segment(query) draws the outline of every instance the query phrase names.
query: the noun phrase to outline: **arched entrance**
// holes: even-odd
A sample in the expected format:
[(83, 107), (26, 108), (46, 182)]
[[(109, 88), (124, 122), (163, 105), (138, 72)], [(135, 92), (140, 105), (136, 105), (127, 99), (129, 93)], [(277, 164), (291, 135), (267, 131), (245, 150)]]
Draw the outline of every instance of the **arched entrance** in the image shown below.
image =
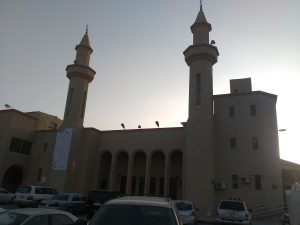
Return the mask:
[(178, 151), (176, 151), (172, 153), (170, 159), (170, 185), (169, 194), (172, 199), (181, 199), (182, 197), (182, 172), (183, 174), (182, 165), (182, 152)]
[(115, 178), (114, 182), (115, 180), (114, 190), (124, 194), (126, 193), (127, 179), (128, 166), (128, 162), (129, 158), (127, 153), (122, 151), (117, 156), (116, 161)]
[(151, 164), (150, 179), (149, 194), (153, 196), (164, 196), (164, 189), (165, 169), (165, 156), (161, 151), (157, 151), (152, 155), (151, 160)]
[(144, 195), (145, 183), (146, 164), (146, 155), (144, 152), (140, 151), (139, 151), (134, 155), (133, 164), (132, 180), (131, 189), (131, 194), (134, 195)]
[(102, 154), (100, 162), (99, 178), (98, 183), (98, 189), (104, 189), (108, 190), (109, 188), (110, 177), (110, 173), (111, 167), (112, 157), (111, 153), (107, 152), (106, 152)]
[(9, 191), (13, 193), (17, 190), (18, 186), (22, 184), (23, 180), (23, 171), (21, 167), (22, 166), (16, 165), (9, 167), (4, 174), (2, 182), (2, 186), (6, 188)]

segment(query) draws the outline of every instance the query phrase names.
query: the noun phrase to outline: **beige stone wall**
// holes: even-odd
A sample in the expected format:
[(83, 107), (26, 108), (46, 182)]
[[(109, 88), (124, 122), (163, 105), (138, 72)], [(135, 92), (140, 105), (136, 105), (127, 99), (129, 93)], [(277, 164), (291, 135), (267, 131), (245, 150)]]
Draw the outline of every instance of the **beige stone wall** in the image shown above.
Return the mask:
[[(216, 149), (215, 153), (216, 171), (216, 181), (223, 181), (227, 183), (227, 188), (223, 190), (216, 190), (216, 204), (222, 199), (228, 199), (231, 197), (237, 197), (243, 199), (250, 205), (279, 203), (283, 202), (282, 193), (282, 186), (280, 165), (276, 111), (276, 96), (261, 92), (251, 92), (253, 93), (215, 96), (214, 108), (215, 120), (215, 137)], [(245, 176), (251, 179), (251, 184), (241, 184), (239, 181), (239, 189), (232, 189), (232, 175), (238, 175), (239, 178)], [(256, 190), (255, 185), (255, 175), (262, 175), (262, 190)], [(254, 150), (252, 146), (252, 137), (258, 137), (259, 143), (259, 150)], [(250, 116), (250, 105), (256, 105), (256, 116)], [(229, 106), (235, 107), (235, 116), (229, 119)], [(231, 150), (230, 141), (232, 137), (236, 138), (236, 148)]]
[[(30, 159), (30, 166), (28, 169), (28, 175), (26, 181), (27, 184), (46, 185), (50, 185), (59, 188), (56, 184), (57, 180), (59, 180), (59, 176), (55, 177), (52, 177), (52, 166), (53, 152), (57, 133), (56, 129), (52, 131), (43, 131), (37, 132), (34, 139), (34, 143), (32, 147), (32, 153)], [(38, 170), (41, 169), (42, 171), (41, 175), (41, 179), (38, 179)]]
[(38, 121), (34, 118), (26, 115), (16, 110), (5, 110), (0, 112), (0, 145), (0, 181), (2, 182), (3, 177), (8, 168), (15, 165), (19, 165), (22, 169), (25, 174), (28, 169), (29, 165), (29, 160), (30, 156), (22, 154), (9, 151), (10, 146), (12, 137), (19, 138), (28, 141), (33, 142), (36, 123)]

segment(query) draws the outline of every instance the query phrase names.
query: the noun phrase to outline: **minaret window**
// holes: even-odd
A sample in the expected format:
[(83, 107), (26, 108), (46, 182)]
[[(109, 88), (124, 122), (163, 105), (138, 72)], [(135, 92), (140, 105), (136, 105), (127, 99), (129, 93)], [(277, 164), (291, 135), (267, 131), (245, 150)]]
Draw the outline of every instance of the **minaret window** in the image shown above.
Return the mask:
[(200, 106), (201, 104), (201, 76), (200, 74), (196, 74), (196, 106)]
[(81, 108), (81, 112), (80, 116), (83, 120), (84, 116), (86, 103), (87, 93), (85, 90), (83, 94), (83, 99)]
[(72, 100), (74, 89), (75, 88), (71, 88), (69, 91), (67, 99), (66, 115), (67, 117), (70, 113), (70, 108)]

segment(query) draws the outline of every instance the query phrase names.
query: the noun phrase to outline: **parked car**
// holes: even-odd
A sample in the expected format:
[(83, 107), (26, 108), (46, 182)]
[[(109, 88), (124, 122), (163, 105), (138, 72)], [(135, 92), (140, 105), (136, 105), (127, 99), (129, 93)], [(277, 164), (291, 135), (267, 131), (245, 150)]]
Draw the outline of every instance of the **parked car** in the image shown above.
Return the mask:
[(78, 218), (71, 214), (67, 212), (59, 210), (48, 209), (32, 208), (24, 208), (22, 209), (16, 209), (8, 210), (4, 212), (0, 213), (0, 224), (3, 225), (49, 225), (53, 224), (58, 225), (63, 225), (72, 224), (78, 220)]
[(46, 199), (48, 199), (52, 197), (58, 193), (56, 189), (52, 187), (40, 186), (29, 185), (27, 186), (20, 186), (15, 193), (16, 197), (14, 201), (15, 204), (20, 207), (29, 206), (37, 206), (40, 201)]
[(250, 225), (251, 223), (251, 210), (248, 210), (244, 201), (230, 200), (221, 200), (218, 207), (217, 212), (218, 216), (217, 221), (222, 223), (239, 224), (246, 224)]
[(11, 203), (15, 197), (15, 194), (11, 193), (7, 190), (4, 188), (0, 187), (0, 203)]
[(103, 190), (93, 190), (95, 191), (90, 191), (87, 196), (86, 203), (86, 210), (87, 218), (92, 218), (95, 213), (100, 207), (101, 205), (109, 200), (116, 198), (121, 197), (121, 195), (119, 192), (115, 192)]
[(288, 224), (289, 225), (290, 224), (290, 220), (289, 213), (285, 213), (280, 216), (281, 224), (284, 225)]
[(198, 222), (198, 218), (196, 214), (196, 210), (199, 210), (195, 208), (193, 202), (189, 201), (181, 200), (176, 200), (175, 203), (180, 216), (181, 220), (183, 224), (192, 224), (196, 225)]
[(85, 199), (86, 201), (86, 195), (84, 195), (76, 193), (64, 193), (56, 195), (55, 195), (49, 199), (46, 200), (42, 200), (38, 205), (39, 208), (48, 208), (64, 210), (69, 212), (72, 214), (77, 214), (84, 213), (86, 208), (86, 204)]
[[(138, 196), (129, 196), (111, 200), (103, 204), (101, 207), (89, 223), (89, 225), (97, 225), (101, 224), (112, 225), (182, 225), (180, 218), (173, 200), (165, 198), (152, 197)], [(78, 225), (86, 225), (87, 222), (79, 219), (75, 224)]]
[(6, 210), (0, 207), (0, 213), (5, 212), (3, 211), (7, 211)]

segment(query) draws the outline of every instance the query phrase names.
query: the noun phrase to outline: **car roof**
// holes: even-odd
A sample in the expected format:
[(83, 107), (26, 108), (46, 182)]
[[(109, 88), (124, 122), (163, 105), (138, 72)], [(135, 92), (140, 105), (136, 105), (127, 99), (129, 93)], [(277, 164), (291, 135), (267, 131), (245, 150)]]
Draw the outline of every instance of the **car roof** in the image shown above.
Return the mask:
[(55, 195), (74, 195), (85, 196), (85, 194), (75, 193), (71, 193), (65, 192), (67, 193), (60, 193)]
[(238, 200), (222, 200), (219, 202), (225, 202), (223, 201), (228, 202), (239, 202), (244, 203), (246, 201)]
[(192, 204), (193, 206), (193, 202), (192, 201), (184, 200), (176, 200), (173, 202), (178, 203)]
[(168, 208), (172, 208), (172, 200), (167, 198), (154, 197), (142, 196), (126, 196), (128, 197), (123, 197), (111, 200), (104, 204), (107, 205), (119, 204), (128, 205), (138, 205), (155, 206)]
[(52, 188), (54, 187), (48, 186), (34, 185), (21, 185), (18, 187), (29, 187), (42, 188)]
[(54, 209), (40, 208), (17, 208), (19, 209), (15, 209), (7, 210), (10, 212), (19, 213), (21, 214), (30, 216), (33, 215), (54, 214), (65, 214), (72, 215), (64, 211)]

